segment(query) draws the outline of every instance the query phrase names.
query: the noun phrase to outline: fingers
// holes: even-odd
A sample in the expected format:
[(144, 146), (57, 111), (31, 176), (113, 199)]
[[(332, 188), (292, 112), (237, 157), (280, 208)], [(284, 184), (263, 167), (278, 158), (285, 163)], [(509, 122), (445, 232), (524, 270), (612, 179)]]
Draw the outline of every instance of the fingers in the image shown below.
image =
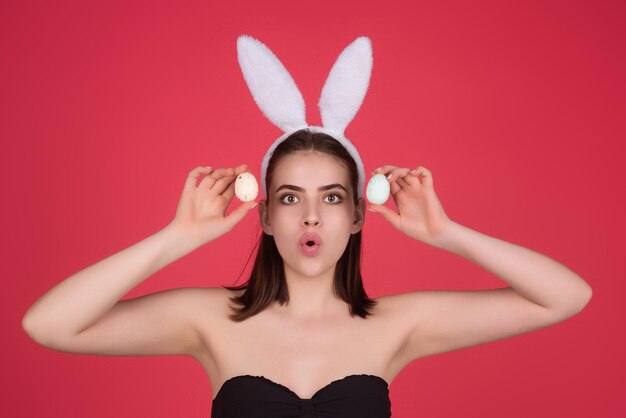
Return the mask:
[[(394, 172), (392, 171), (400, 169), (398, 167), (390, 165), (385, 165), (376, 169), (373, 173), (376, 174), (382, 174), (386, 176), (393, 173)], [(397, 176), (397, 171), (396, 172), (396, 178)]]
[(230, 203), (235, 194), (235, 185), (236, 179), (239, 175), (247, 170), (247, 166), (243, 165), (235, 169), (234, 176), (232, 180), (225, 185), (225, 190), (222, 189), (223, 185), (217, 185), (211, 189), (217, 192), (215, 193), (221, 193)]
[(414, 176), (410, 176), (410, 168), (403, 168), (387, 165), (374, 171), (374, 173), (386, 175), (387, 179), (390, 184), (391, 190), (391, 194), (394, 195), (398, 192), (407, 187), (420, 187), (420, 181)]
[(247, 170), (247, 165), (243, 164), (237, 167), (229, 169), (223, 177), (217, 180), (211, 188), (211, 190), (217, 194), (223, 194), (230, 200), (234, 194), (234, 187), (237, 176)]
[(398, 229), (402, 228), (400, 222), (400, 217), (398, 213), (384, 205), (379, 205), (373, 204), (369, 206), (368, 210), (381, 214), (383, 217)]
[[(225, 168), (221, 176), (214, 178), (214, 181), (210, 188), (213, 191), (217, 194), (221, 194), (228, 185), (230, 183), (234, 181), (236, 177), (235, 174), (235, 169), (231, 168)], [(213, 175), (210, 176), (213, 177)]]
[(258, 203), (250, 201), (248, 202), (244, 202), (232, 211), (226, 218), (226, 223), (230, 225), (230, 229), (231, 228), (243, 219), (250, 210), (250, 209), (254, 208)]
[(419, 180), (415, 178), (412, 176), (408, 176), (404, 177), (400, 177), (395, 180), (395, 181), (401, 188), (405, 188), (413, 186), (417, 186), (416, 185), (415, 183), (419, 184)]
[(415, 176), (419, 176), (422, 184), (432, 187), (433, 185), (433, 177), (431, 171), (426, 168), (422, 166), (420, 166), (416, 169), (411, 171), (411, 175)]
[(187, 189), (191, 189), (195, 187), (196, 187), (196, 182), (200, 175), (207, 174), (211, 172), (211, 167), (207, 167), (199, 166), (194, 169), (189, 173), (185, 182), (185, 184), (184, 188)]
[(390, 165), (385, 165), (375, 170), (372, 174), (381, 174), (386, 175), (392, 187), (392, 194), (393, 192), (393, 184), (395, 183), (401, 187), (405, 187), (409, 186), (418, 187), (424, 184), (432, 186), (433, 183), (431, 171), (420, 165), (417, 169), (411, 170), (407, 168), (401, 168)]
[(410, 169), (408, 168), (401, 168), (393, 166), (385, 166), (378, 169), (373, 173), (386, 175), (387, 178), (390, 183), (394, 181), (400, 177), (405, 177), (409, 173)]
[(230, 174), (231, 168), (219, 168), (214, 170), (210, 173), (202, 180), (198, 186), (200, 188), (207, 189), (211, 189), (215, 185), (216, 181), (225, 176)]
[(213, 171), (202, 180), (198, 186), (200, 188), (213, 190), (220, 195), (224, 190), (236, 177), (236, 176), (247, 170), (247, 165), (243, 164), (235, 168), (219, 168)]

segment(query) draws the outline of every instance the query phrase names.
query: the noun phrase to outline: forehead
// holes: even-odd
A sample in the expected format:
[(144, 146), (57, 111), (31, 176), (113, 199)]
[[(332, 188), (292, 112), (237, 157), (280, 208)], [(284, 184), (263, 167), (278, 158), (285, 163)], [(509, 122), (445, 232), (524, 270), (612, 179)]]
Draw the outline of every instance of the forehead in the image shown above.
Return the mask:
[(298, 152), (295, 154), (289, 155), (283, 158), (275, 168), (272, 181), (273, 185), (287, 184), (291, 184), (304, 187), (311, 186), (317, 186), (335, 183), (340, 183), (349, 188), (349, 176), (346, 168), (341, 164), (339, 160), (327, 154), (316, 152)]

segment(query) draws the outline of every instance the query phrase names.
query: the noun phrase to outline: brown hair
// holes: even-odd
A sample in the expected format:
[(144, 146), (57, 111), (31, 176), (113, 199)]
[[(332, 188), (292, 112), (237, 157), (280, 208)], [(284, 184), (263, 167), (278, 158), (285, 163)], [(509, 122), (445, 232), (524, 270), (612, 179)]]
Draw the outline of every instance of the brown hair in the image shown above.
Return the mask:
[[(240, 296), (233, 296), (229, 299), (240, 306), (232, 309), (236, 312), (228, 316), (232, 321), (240, 322), (262, 311), (273, 301), (277, 301), (282, 305), (289, 301), (289, 297), (282, 259), (272, 236), (262, 232), (257, 242), (258, 250), (251, 275), (247, 282), (238, 286), (221, 286), (232, 291), (246, 289)], [(275, 168), (283, 158), (301, 151), (316, 151), (330, 155), (347, 169), (355, 205), (358, 200), (357, 195), (358, 173), (356, 163), (345, 147), (331, 136), (323, 133), (314, 133), (305, 128), (292, 134), (276, 147), (269, 160), (266, 175), (266, 190), (268, 190)], [(343, 254), (336, 264), (334, 276), (333, 294), (349, 304), (351, 316), (358, 315), (364, 318), (373, 313), (367, 311), (378, 303), (368, 297), (363, 287), (360, 267), (362, 231), (352, 234)]]

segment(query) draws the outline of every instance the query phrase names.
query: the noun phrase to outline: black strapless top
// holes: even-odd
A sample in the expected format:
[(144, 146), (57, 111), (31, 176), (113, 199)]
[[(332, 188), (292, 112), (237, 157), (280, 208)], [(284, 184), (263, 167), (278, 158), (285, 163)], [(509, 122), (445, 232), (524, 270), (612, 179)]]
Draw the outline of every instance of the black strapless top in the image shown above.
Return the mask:
[(320, 389), (309, 399), (302, 399), (290, 389), (263, 376), (242, 375), (233, 377), (224, 382), (213, 401), (211, 418), (347, 418), (351, 417), (368, 418), (391, 418), (391, 406), (387, 382), (379, 376), (364, 374), (347, 376), (332, 382)]

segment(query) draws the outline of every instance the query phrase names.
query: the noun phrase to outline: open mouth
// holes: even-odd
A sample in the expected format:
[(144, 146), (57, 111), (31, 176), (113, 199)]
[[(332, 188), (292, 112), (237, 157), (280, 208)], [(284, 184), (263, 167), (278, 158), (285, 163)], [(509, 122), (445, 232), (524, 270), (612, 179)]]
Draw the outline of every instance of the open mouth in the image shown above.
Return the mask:
[(308, 241), (304, 244), (301, 244), (300, 247), (303, 253), (307, 256), (314, 256), (319, 252), (320, 246), (321, 245), (317, 244), (313, 241)]
[(299, 242), (299, 246), (301, 250), (305, 255), (309, 256), (313, 256), (317, 254), (320, 248), (322, 241), (321, 237), (317, 233), (313, 232), (305, 232), (301, 237)]

